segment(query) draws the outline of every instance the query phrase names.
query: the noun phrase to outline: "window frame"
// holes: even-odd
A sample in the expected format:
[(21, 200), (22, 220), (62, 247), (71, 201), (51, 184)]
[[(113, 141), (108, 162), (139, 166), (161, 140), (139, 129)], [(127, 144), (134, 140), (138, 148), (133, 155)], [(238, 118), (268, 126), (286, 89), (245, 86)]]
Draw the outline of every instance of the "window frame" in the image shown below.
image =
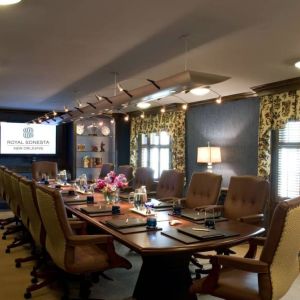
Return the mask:
[[(161, 149), (168, 149), (169, 151), (169, 169), (173, 168), (172, 167), (172, 160), (171, 156), (172, 152), (172, 143), (170, 135), (166, 130), (162, 130), (162, 131), (148, 133), (140, 133), (138, 136), (138, 157), (137, 161), (138, 163), (138, 167), (141, 167), (142, 163), (142, 150), (145, 149), (147, 150), (147, 167), (150, 167), (150, 153), (151, 149), (157, 148), (159, 153)], [(166, 132), (169, 136), (169, 144), (165, 145), (162, 145), (161, 142), (160, 132)], [(156, 146), (156, 144), (151, 144), (150, 141), (151, 140), (150, 135), (152, 134), (158, 134), (159, 136), (159, 142)], [(159, 166), (158, 174), (159, 174), (157, 178), (154, 177), (154, 179), (158, 179), (159, 178), (162, 171), (161, 169), (160, 171), (160, 160), (161, 158), (159, 154), (158, 159), (158, 168)], [(146, 136), (147, 142), (146, 144), (142, 144), (142, 136), (143, 134)]]

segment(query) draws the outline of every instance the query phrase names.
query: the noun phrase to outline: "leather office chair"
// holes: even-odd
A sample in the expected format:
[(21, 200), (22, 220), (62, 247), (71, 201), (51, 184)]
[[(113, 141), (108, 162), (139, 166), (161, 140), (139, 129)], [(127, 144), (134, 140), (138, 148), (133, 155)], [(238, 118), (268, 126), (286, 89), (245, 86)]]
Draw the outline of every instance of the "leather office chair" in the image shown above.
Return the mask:
[[(249, 250), (245, 258), (218, 255), (211, 258), (213, 269), (207, 277), (201, 279), (195, 280), (190, 288), (190, 293), (204, 293), (225, 299), (236, 300), (277, 300), (284, 296), (289, 289), (293, 282), (299, 274), (300, 224), (300, 197), (294, 199), (284, 201), (277, 205), (272, 220), (269, 232), (267, 238), (253, 238), (249, 240), (250, 245)], [(254, 259), (257, 245), (264, 245), (259, 259)]]
[[(112, 235), (74, 235), (67, 220), (66, 212), (61, 195), (58, 191), (49, 188), (44, 186), (38, 185), (36, 188), (37, 201), (41, 217), (46, 233), (46, 247), (47, 251), (58, 268), (67, 273), (74, 274), (81, 274), (83, 278), (81, 285), (80, 297), (88, 297), (90, 284), (85, 281), (86, 277), (92, 273), (98, 273), (109, 269), (118, 267), (127, 269), (131, 268), (131, 263), (116, 253), (114, 247)], [(66, 278), (63, 275), (61, 279)]]
[(222, 206), (215, 206), (215, 209), (221, 210), (225, 218), (238, 220), (244, 222), (260, 226), (264, 225), (263, 224), (264, 214), (263, 214), (266, 203), (269, 201), (270, 191), (270, 185), (268, 181), (261, 177), (255, 176), (232, 176), (230, 180), (229, 186), (224, 205)]
[[(263, 227), (264, 214), (263, 214), (265, 205), (269, 199), (270, 187), (268, 181), (261, 177), (255, 176), (232, 176), (229, 185), (224, 205), (213, 205), (206, 207), (217, 211), (221, 211), (222, 216), (228, 219), (232, 219)], [(208, 259), (209, 257), (201, 253), (195, 253), (192, 257), (192, 262), (200, 268), (196, 270), (196, 278), (200, 278), (200, 274), (207, 274), (210, 270), (204, 270), (203, 265), (199, 263), (197, 259), (200, 258)], [(222, 249), (218, 249), (218, 254), (232, 254), (236, 253), (226, 247)]]
[(57, 164), (56, 162), (48, 161), (37, 161), (32, 163), (32, 179), (39, 181), (42, 179), (42, 175), (45, 174), (51, 179), (56, 179), (58, 172)]
[(206, 172), (194, 172), (188, 187), (187, 193), (185, 198), (183, 198), (184, 202), (183, 202), (185, 207), (188, 208), (204, 207), (209, 205), (213, 205), (217, 204), (218, 198), (220, 191), (222, 179), (222, 176), (217, 174)]
[(114, 170), (114, 164), (110, 163), (104, 163), (101, 168), (101, 170), (99, 176), (100, 179), (104, 179), (107, 175), (109, 172)]
[(163, 201), (170, 200), (174, 198), (181, 198), (183, 193), (184, 180), (184, 176), (183, 172), (180, 172), (176, 170), (164, 170), (161, 175), (158, 182), (157, 187), (155, 192), (148, 193), (148, 196), (152, 196)]
[(133, 190), (141, 187), (142, 186), (146, 186), (147, 192), (150, 191), (152, 191), (154, 184), (154, 171), (152, 168), (146, 167), (138, 167), (135, 172), (133, 183)]
[(120, 174), (124, 174), (127, 180), (129, 186), (133, 185), (132, 184), (133, 176), (133, 167), (130, 165), (120, 165), (117, 169), (116, 174), (118, 175)]

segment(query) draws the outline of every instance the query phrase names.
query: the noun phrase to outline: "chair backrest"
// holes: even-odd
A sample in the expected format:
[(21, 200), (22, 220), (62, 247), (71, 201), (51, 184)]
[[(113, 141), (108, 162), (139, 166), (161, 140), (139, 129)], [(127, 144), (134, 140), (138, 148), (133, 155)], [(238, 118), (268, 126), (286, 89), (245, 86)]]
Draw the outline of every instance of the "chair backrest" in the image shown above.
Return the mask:
[(269, 182), (262, 177), (254, 176), (232, 176), (230, 180), (229, 186), (224, 205), (224, 217), (231, 219), (236, 219), (244, 216), (263, 213), (266, 204), (269, 198)]
[(154, 170), (148, 167), (138, 167), (135, 172), (133, 184), (133, 189), (136, 189), (141, 187), (142, 186), (146, 186), (147, 191), (152, 191), (152, 190), (154, 183)]
[(104, 163), (101, 168), (101, 170), (99, 176), (100, 179), (104, 179), (109, 172), (114, 170), (114, 164), (110, 163)]
[(42, 175), (45, 174), (51, 179), (56, 179), (58, 172), (57, 162), (47, 161), (37, 161), (32, 163), (32, 179), (39, 181), (42, 179)]
[(198, 206), (213, 205), (217, 203), (222, 181), (222, 176), (214, 173), (206, 172), (196, 172), (192, 174), (192, 175), (187, 192), (185, 205), (189, 208), (193, 208)]
[(5, 197), (5, 190), (4, 186), (3, 171), (4, 173), (5, 166), (0, 165), (0, 197), (5, 200), (6, 200)]
[(156, 198), (175, 197), (181, 198), (183, 193), (184, 180), (184, 176), (183, 172), (180, 172), (176, 170), (164, 170), (162, 173), (160, 178), (158, 182), (156, 193)]
[(263, 300), (276, 299), (280, 299), (288, 290), (299, 274), (299, 260), (300, 238), (300, 196), (294, 199), (282, 201), (276, 208), (271, 223), (267, 239), (261, 254), (260, 260), (269, 264), (270, 273), (266, 274), (259, 274), (260, 295)]
[(129, 184), (130, 185), (131, 185), (133, 178), (133, 167), (130, 165), (120, 165), (117, 169), (116, 173), (117, 175), (122, 174), (124, 174)]
[(40, 246), (44, 244), (44, 230), (42, 224), (41, 218), (38, 209), (37, 201), (35, 191), (35, 183), (30, 180), (23, 178), (21, 178), (19, 182), (21, 197), (22, 195), (23, 208), (29, 219), (29, 224), (28, 228), (31, 235), (35, 243), (35, 245)]
[(21, 176), (15, 173), (11, 173), (11, 180), (12, 192), (13, 198), (18, 208), (18, 212), (22, 221), (23, 225), (28, 229), (28, 216), (27, 212), (24, 208), (23, 202), (20, 190), (19, 182), (21, 178)]
[(3, 175), (4, 182), (5, 186), (6, 199), (7, 199), (10, 209), (11, 209), (15, 216), (19, 216), (19, 208), (17, 200), (15, 197), (12, 185), (12, 179), (11, 181), (12, 172), (7, 169), (5, 169)]
[(42, 221), (46, 234), (46, 247), (47, 251), (51, 257), (55, 264), (64, 270), (66, 270), (67, 261), (65, 260), (67, 256), (67, 238), (72, 235), (72, 231), (69, 224), (67, 220), (66, 212), (61, 195), (58, 190), (51, 189), (45, 186), (37, 185), (36, 188), (36, 193), (38, 206)]

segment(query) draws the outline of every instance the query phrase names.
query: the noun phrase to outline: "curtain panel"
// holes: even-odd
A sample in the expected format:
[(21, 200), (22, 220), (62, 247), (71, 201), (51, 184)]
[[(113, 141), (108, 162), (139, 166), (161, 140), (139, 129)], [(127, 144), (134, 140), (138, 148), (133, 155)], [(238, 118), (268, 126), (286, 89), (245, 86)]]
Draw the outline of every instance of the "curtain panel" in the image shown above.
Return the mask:
[(180, 171), (185, 172), (185, 111), (180, 111), (176, 112), (169, 112), (162, 114), (151, 115), (147, 116), (143, 119), (139, 117), (135, 117), (131, 119), (130, 146), (130, 162), (135, 169), (137, 167), (138, 157), (138, 138), (139, 134), (149, 134), (155, 132), (166, 131), (170, 135), (171, 143), (171, 151), (172, 167)]
[(277, 130), (283, 128), (286, 123), (291, 120), (300, 120), (300, 90), (277, 94), (262, 96), (260, 100), (259, 138), (258, 145), (258, 175), (268, 179), (270, 175), (271, 167), (271, 130)]

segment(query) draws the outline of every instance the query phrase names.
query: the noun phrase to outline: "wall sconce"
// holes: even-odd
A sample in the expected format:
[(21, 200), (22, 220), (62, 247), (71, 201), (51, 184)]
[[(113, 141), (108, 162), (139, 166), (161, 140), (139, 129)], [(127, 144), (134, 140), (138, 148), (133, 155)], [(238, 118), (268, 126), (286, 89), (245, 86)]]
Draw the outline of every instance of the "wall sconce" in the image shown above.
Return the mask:
[(211, 147), (208, 141), (208, 146), (206, 147), (198, 147), (197, 152), (197, 162), (200, 163), (207, 163), (207, 170), (208, 172), (212, 172), (212, 163), (220, 163), (221, 161), (221, 154), (220, 147)]

